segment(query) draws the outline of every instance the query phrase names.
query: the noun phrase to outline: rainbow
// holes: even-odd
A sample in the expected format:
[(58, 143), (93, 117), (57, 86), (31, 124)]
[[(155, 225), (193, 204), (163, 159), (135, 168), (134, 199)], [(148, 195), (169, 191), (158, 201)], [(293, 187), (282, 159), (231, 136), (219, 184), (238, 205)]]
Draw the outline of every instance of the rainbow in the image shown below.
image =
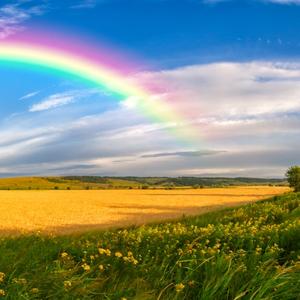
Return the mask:
[[(117, 71), (115, 66), (111, 66), (111, 62), (116, 60), (111, 54), (111, 58), (106, 49), (101, 52), (101, 50), (86, 46), (72, 40), (68, 40), (61, 38), (54, 42), (50, 37), (48, 41), (43, 38), (32, 40), (31, 38), (25, 39), (22, 37), (5, 40), (0, 42), (0, 61), (11, 64), (15, 63), (33, 67), (40, 67), (46, 70), (53, 71), (61, 74), (70, 75), (83, 81), (106, 90), (116, 98), (121, 100), (134, 99), (137, 107), (145, 115), (156, 121), (165, 123), (174, 124), (169, 127), (177, 128), (176, 125), (185, 123), (184, 118), (177, 112), (172, 107), (169, 103), (158, 98), (155, 94), (133, 80), (128, 78), (128, 69), (130, 64), (120, 63), (121, 67)], [(190, 134), (186, 132), (184, 134), (180, 133), (186, 137)], [(175, 128), (170, 130), (177, 131)], [(101, 53), (101, 55), (93, 53)]]

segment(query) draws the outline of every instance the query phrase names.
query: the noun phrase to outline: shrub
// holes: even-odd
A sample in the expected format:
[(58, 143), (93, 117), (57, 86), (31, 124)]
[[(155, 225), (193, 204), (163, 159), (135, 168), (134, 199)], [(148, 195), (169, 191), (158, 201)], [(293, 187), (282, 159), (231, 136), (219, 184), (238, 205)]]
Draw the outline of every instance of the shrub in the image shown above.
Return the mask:
[(290, 187), (294, 188), (295, 192), (300, 192), (300, 166), (293, 166), (289, 168), (286, 173), (287, 180), (290, 186)]

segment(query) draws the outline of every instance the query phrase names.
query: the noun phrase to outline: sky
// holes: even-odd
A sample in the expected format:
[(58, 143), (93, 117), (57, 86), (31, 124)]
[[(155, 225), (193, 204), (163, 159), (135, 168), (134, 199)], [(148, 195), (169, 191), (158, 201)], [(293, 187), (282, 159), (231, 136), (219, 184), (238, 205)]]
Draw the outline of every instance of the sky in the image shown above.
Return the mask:
[[(134, 82), (142, 87), (158, 87), (149, 91), (159, 107), (162, 102), (181, 116), (180, 120), (160, 119), (153, 118), (139, 108), (134, 95), (120, 98), (98, 86), (92, 86), (79, 78), (41, 68), (0, 60), (0, 177), (42, 175), (157, 176), (210, 176), (283, 177), (288, 166), (300, 164), (300, 0), (77, 0), (73, 1), (43, 0), (1, 0), (0, 5), (0, 45), (11, 39), (34, 34), (38, 31), (46, 40), (49, 35), (54, 39), (61, 35), (72, 39), (73, 43), (88, 45), (97, 54), (110, 53), (115, 60), (108, 67), (123, 75), (124, 81)], [(124, 75), (124, 64), (129, 67)], [(66, 45), (72, 40), (64, 39)], [(107, 61), (97, 61), (101, 64)]]

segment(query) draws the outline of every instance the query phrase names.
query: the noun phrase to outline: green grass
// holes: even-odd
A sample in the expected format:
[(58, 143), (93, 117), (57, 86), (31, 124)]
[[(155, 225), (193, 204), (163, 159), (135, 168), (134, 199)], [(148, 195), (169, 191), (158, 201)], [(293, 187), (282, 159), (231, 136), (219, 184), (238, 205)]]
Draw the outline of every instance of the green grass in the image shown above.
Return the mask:
[(238, 208), (220, 211), (196, 217), (190, 217), (175, 221), (140, 227), (97, 232), (74, 236), (47, 237), (38, 235), (4, 238), (0, 240), (0, 278), (0, 291), (6, 299), (131, 299), (198, 299), (206, 300), (233, 299), (261, 300), (266, 299), (279, 300), (299, 299), (300, 289), (300, 194), (292, 193)]

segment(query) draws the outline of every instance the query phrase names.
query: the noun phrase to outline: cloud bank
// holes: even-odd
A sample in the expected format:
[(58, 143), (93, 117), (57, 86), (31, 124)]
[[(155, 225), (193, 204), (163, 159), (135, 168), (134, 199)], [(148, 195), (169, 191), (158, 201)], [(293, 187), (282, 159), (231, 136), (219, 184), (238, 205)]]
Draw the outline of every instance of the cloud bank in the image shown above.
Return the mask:
[[(300, 164), (299, 150), (300, 144), (300, 64), (281, 62), (261, 62), (231, 63), (230, 62), (191, 66), (169, 70), (136, 74), (139, 81), (147, 85), (154, 85), (163, 82), (169, 87), (169, 91), (163, 91), (164, 99), (184, 115), (187, 123), (177, 124), (153, 123), (139, 113), (134, 105), (120, 104), (101, 112), (91, 112), (74, 119), (70, 118), (90, 93), (94, 93), (95, 102), (104, 102), (99, 92), (83, 90), (73, 90), (51, 95), (31, 105), (29, 111), (0, 123), (0, 176), (29, 174), (34, 175), (80, 174), (99, 175), (144, 175), (179, 176), (192, 175), (235, 176), (252, 176), (281, 177), (289, 165)], [(192, 144), (184, 143), (172, 134), (172, 130), (179, 131), (191, 125), (196, 129), (197, 137)]]

